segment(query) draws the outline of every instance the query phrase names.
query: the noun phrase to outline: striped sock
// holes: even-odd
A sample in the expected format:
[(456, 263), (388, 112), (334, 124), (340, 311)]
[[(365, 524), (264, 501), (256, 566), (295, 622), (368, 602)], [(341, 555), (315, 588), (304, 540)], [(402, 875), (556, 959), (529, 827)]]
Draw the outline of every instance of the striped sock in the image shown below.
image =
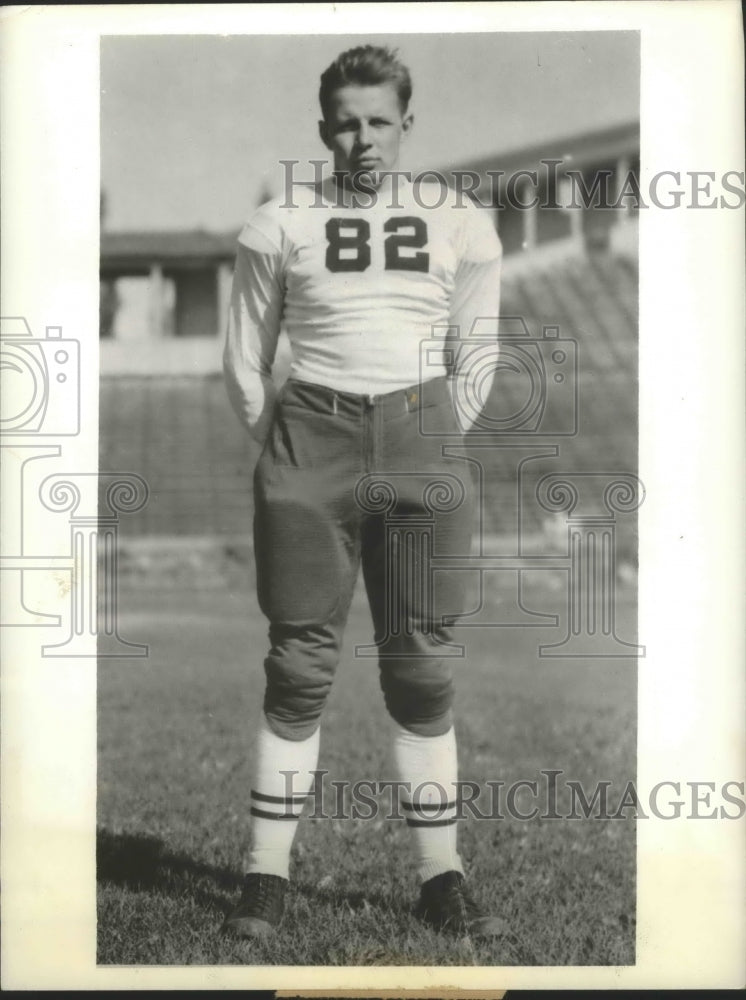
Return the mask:
[(408, 783), (401, 800), (407, 823), (413, 832), (418, 861), (418, 874), (423, 882), (450, 870), (464, 872), (457, 850), (456, 816), (457, 810), (457, 754), (454, 727), (438, 737), (422, 737), (397, 725), (394, 740), (394, 755), (400, 780)]
[[(273, 874), (288, 879), (290, 852), (302, 810), (313, 782), (313, 772), (317, 766), (320, 732), (318, 728), (312, 736), (303, 741), (287, 741), (275, 735), (263, 714), (256, 740), (255, 780), (251, 793), (251, 847), (245, 873)], [(287, 776), (283, 771), (296, 773)]]

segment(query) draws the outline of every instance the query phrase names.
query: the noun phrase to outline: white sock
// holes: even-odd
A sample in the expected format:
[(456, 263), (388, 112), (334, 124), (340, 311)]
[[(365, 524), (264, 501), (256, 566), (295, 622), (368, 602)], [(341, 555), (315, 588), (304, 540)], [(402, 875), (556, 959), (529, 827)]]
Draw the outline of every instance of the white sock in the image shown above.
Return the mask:
[[(313, 782), (313, 772), (317, 767), (320, 733), (319, 727), (307, 740), (291, 741), (280, 738), (272, 731), (263, 712), (255, 745), (255, 778), (251, 793), (251, 847), (246, 868), (247, 873), (273, 874), (288, 879), (290, 852), (301, 812)], [(297, 772), (287, 776), (283, 771)]]
[(456, 844), (457, 749), (453, 726), (442, 736), (430, 737), (420, 736), (397, 725), (394, 740), (394, 756), (400, 780), (408, 783), (408, 788), (403, 790), (403, 808), (407, 821), (413, 832), (418, 859), (418, 874), (423, 882), (451, 869), (464, 873)]

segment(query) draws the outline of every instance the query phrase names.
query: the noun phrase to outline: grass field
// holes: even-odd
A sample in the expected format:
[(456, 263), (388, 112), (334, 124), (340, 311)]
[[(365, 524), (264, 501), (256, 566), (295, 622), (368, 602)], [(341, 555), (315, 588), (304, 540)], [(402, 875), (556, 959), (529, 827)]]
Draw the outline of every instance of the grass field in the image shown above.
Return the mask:
[[(460, 847), (476, 899), (506, 920), (511, 930), (490, 946), (444, 937), (421, 926), (410, 913), (417, 891), (407, 827), (400, 821), (303, 820), (294, 850), (292, 886), (282, 930), (270, 944), (236, 943), (219, 936), (220, 922), (237, 897), (247, 843), (252, 735), (261, 702), (266, 627), (247, 585), (219, 590), (127, 588), (121, 596), (120, 631), (126, 639), (150, 644), (150, 658), (101, 660), (98, 677), (98, 962), (102, 964), (157, 965), (623, 965), (635, 962), (635, 828), (633, 819), (531, 820), (466, 820), (459, 826)], [(541, 779), (540, 769), (563, 769), (566, 777), (591, 787), (599, 780), (612, 781), (617, 801), (625, 784), (635, 778), (636, 676), (634, 660), (539, 660), (537, 644), (559, 638), (539, 629), (470, 629), (468, 658), (457, 669), (457, 724), (461, 778), (479, 782)], [(372, 640), (366, 606), (358, 593), (352, 609), (344, 657), (323, 722), (320, 767), (330, 771), (327, 780), (394, 777), (388, 751), (388, 723), (379, 689), (375, 660), (353, 658), (354, 645)], [(539, 582), (535, 596), (542, 610), (559, 610), (564, 595)], [(619, 608), (623, 636), (634, 636), (630, 600)]]

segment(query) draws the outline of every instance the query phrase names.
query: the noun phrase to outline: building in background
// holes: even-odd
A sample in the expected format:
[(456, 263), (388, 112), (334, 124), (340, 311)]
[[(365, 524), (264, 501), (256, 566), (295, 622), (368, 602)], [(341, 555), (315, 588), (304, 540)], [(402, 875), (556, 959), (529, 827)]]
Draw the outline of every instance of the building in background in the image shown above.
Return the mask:
[(457, 164), (449, 171), (470, 171), (482, 178), (474, 193), (481, 204), (493, 204), (497, 215), (497, 224), (506, 257), (512, 269), (522, 258), (530, 268), (539, 260), (584, 253), (588, 255), (614, 250), (636, 256), (636, 237), (634, 226), (637, 214), (635, 191), (639, 192), (639, 123), (631, 124), (574, 136), (489, 158)]
[(216, 345), (218, 331), (225, 329), (237, 233), (221, 234), (194, 232), (161, 232), (101, 233), (100, 308), (101, 363), (103, 372), (156, 373), (198, 373), (214, 369), (219, 360)]

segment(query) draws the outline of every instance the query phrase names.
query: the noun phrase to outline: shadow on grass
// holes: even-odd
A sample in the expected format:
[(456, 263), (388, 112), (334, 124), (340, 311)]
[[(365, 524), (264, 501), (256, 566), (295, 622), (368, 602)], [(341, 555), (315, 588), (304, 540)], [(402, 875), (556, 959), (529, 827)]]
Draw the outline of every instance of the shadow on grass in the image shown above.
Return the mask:
[[(241, 872), (200, 861), (184, 853), (173, 852), (158, 836), (141, 833), (116, 833), (100, 827), (97, 831), (97, 883), (103, 887), (114, 887), (131, 892), (189, 902), (205, 910), (224, 916), (234, 907), (243, 879)], [(389, 891), (363, 891), (331, 886), (320, 886), (307, 879), (299, 879), (293, 886), (296, 893), (317, 905), (331, 907), (332, 911), (348, 912), (370, 911), (372, 920), (389, 921), (405, 939), (410, 937), (409, 922), (412, 918), (415, 900), (392, 886)], [(427, 939), (421, 942), (422, 952), (417, 951), (418, 941), (410, 942), (401, 954), (393, 955), (388, 945), (372, 943), (364, 934), (358, 953), (353, 948), (343, 964), (387, 965), (434, 964), (438, 951), (437, 941), (429, 947)], [(499, 960), (488, 950), (479, 950), (481, 964), (532, 964), (511, 934), (500, 942), (501, 953)], [(460, 964), (473, 965), (476, 953), (470, 952)], [(98, 957), (99, 964), (118, 964), (119, 959)], [(240, 952), (236, 960), (245, 964), (246, 957)], [(411, 930), (415, 932), (420, 925), (416, 921)]]
[[(96, 869), (98, 884), (115, 886), (135, 892), (152, 892), (177, 898), (188, 896), (197, 903), (216, 909), (225, 915), (234, 907), (244, 876), (238, 871), (201, 862), (186, 854), (172, 852), (159, 837), (141, 833), (114, 833), (99, 826), (97, 833)], [(387, 910), (397, 909), (390, 894), (321, 888), (305, 879), (296, 884), (297, 892), (318, 902), (346, 903), (353, 912), (372, 906)], [(404, 905), (404, 909), (413, 909), (413, 901), (411, 906)]]
[[(190, 894), (196, 899), (200, 895), (209, 897), (208, 901), (225, 913), (234, 904), (225, 902), (225, 895), (239, 893), (244, 877), (237, 871), (200, 862), (186, 854), (170, 851), (159, 837), (140, 833), (115, 833), (99, 827), (97, 831), (97, 850), (96, 854), (97, 882), (102, 885), (113, 885), (133, 891), (153, 891), (172, 896)], [(387, 910), (396, 909), (391, 894), (355, 891), (349, 892), (335, 888), (320, 887), (306, 880), (296, 882), (297, 890), (304, 896), (313, 897), (319, 902), (345, 902), (353, 912), (371, 906)], [(211, 892), (203, 883), (210, 883), (223, 893)], [(402, 904), (404, 909), (413, 910), (413, 900)]]
[[(205, 910), (224, 916), (234, 907), (244, 876), (238, 871), (200, 861), (186, 854), (173, 852), (159, 837), (142, 833), (116, 833), (99, 827), (97, 831), (97, 881), (100, 886), (113, 886), (134, 893), (149, 894), (192, 903)], [(408, 936), (407, 924), (412, 920), (415, 900), (407, 894), (399, 895), (395, 886), (388, 891), (362, 891), (330, 886), (320, 886), (307, 879), (299, 879), (293, 886), (296, 893), (319, 906), (331, 906), (332, 910), (353, 912), (370, 911), (373, 919), (393, 921), (403, 935)], [(371, 961), (370, 944), (367, 940), (360, 945), (366, 950), (356, 957), (355, 964), (432, 964), (435, 955), (428, 949), (420, 956), (408, 949), (395, 959), (383, 945), (376, 952), (376, 959)], [(500, 942), (502, 953), (500, 962), (488, 951), (480, 952), (483, 964), (533, 964), (513, 936), (509, 935)], [(465, 963), (473, 964), (473, 956)], [(98, 958), (103, 965), (109, 961)]]
[[(188, 896), (200, 905), (213, 907), (225, 915), (235, 903), (233, 896), (241, 889), (242, 875), (230, 869), (218, 867), (196, 860), (188, 855), (171, 851), (160, 838), (148, 834), (116, 833), (98, 827), (96, 860), (97, 882), (102, 885), (113, 885), (137, 892), (150, 891), (178, 898)], [(232, 899), (226, 899), (226, 894), (230, 894)]]

